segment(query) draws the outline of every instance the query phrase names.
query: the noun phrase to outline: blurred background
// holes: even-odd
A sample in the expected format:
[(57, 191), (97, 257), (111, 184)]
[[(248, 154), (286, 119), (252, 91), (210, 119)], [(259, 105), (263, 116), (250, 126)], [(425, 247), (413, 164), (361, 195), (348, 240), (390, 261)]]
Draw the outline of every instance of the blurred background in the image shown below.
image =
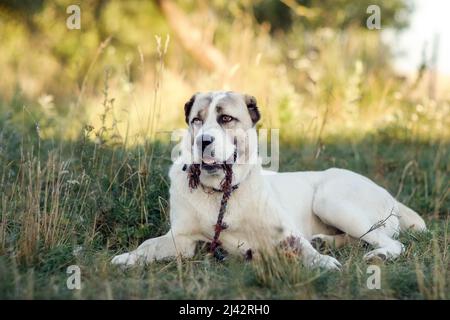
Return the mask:
[[(450, 5), (445, 1), (305, 0), (209, 1), (201, 0), (119, 1), (89, 0), (81, 2), (81, 30), (69, 30), (66, 25), (70, 0), (31, 0), (25, 1), (1, 0), (0, 5), (0, 108), (2, 117), (23, 122), (23, 114), (38, 124), (42, 137), (74, 138), (83, 126), (91, 128), (109, 127), (117, 138), (132, 144), (147, 138), (165, 138), (172, 129), (183, 126), (182, 106), (194, 92), (218, 89), (242, 91), (256, 96), (263, 113), (262, 127), (282, 128), (281, 137), (287, 139), (291, 136), (317, 139), (328, 134), (358, 137), (394, 126), (407, 127), (423, 137), (448, 136), (450, 87), (448, 77), (449, 33), (444, 29), (448, 24), (443, 16)], [(381, 30), (370, 30), (365, 26), (368, 18), (367, 6), (377, 4), (381, 11)]]

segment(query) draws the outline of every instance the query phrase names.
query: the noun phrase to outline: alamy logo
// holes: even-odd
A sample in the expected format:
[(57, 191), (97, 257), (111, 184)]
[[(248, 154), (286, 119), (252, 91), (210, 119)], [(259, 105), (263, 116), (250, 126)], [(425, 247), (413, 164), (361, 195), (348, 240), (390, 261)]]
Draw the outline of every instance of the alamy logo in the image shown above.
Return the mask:
[[(268, 129), (260, 128), (257, 135), (252, 129), (247, 130), (239, 129), (230, 130), (226, 129), (216, 135), (216, 140), (222, 141), (222, 144), (216, 145), (211, 145), (201, 151), (203, 155), (211, 155), (215, 153), (226, 154), (227, 144), (224, 142), (228, 137), (239, 136), (243, 139), (235, 139), (235, 149), (240, 151), (237, 155), (237, 159), (233, 159), (225, 160), (226, 163), (249, 164), (261, 164), (264, 169), (270, 171), (279, 171), (279, 129)], [(185, 146), (185, 142), (191, 142), (195, 140), (194, 134), (187, 129), (179, 129), (172, 131), (171, 142), (175, 143), (171, 153), (171, 158), (174, 163), (183, 158), (184, 164), (201, 163), (200, 158), (196, 156), (198, 144), (194, 142), (187, 150)], [(257, 147), (257, 152), (248, 147), (255, 144)], [(182, 155), (184, 150), (184, 157)]]
[(367, 278), (367, 288), (371, 290), (376, 289), (381, 289), (381, 270), (379, 266), (375, 265), (369, 265), (367, 269), (366, 273), (371, 275)]
[(81, 11), (79, 6), (77, 5), (71, 5), (67, 7), (66, 12), (66, 13), (71, 15), (66, 19), (66, 25), (68, 29), (72, 30), (77, 29), (77, 30), (81, 29)]
[(66, 284), (68, 289), (71, 290), (75, 290), (73, 289), (80, 290), (81, 288), (81, 270), (79, 266), (75, 265), (70, 265), (67, 269), (66, 273), (71, 275), (67, 278)]
[(371, 5), (367, 7), (366, 13), (371, 14), (367, 19), (366, 21), (366, 25), (369, 30), (371, 30), (375, 29), (380, 30), (381, 28), (381, 10), (379, 6), (377, 5)]

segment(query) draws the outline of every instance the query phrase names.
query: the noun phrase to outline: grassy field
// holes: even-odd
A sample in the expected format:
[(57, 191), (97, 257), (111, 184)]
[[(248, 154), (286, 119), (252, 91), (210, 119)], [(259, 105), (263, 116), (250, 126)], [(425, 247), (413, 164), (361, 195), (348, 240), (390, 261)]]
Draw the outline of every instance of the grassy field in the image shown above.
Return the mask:
[[(232, 7), (225, 1), (177, 1), (191, 25), (191, 33), (217, 50), (225, 62), (222, 68), (205, 68), (189, 49), (200, 46), (183, 44), (154, 1), (89, 1), (82, 6), (82, 29), (68, 30), (65, 23), (68, 0), (41, 1), (43, 7), (34, 11), (24, 1), (22, 15), (15, 15), (16, 1), (6, 10), (0, 5), (2, 49), (0, 53), (2, 76), (0, 80), (0, 299), (52, 299), (222, 298), (351, 299), (450, 299), (449, 190), (450, 156), (450, 91), (447, 83), (438, 81), (438, 90), (431, 90), (432, 76), (426, 66), (418, 66), (417, 74), (408, 78), (393, 72), (391, 48), (382, 41), (381, 31), (366, 29), (366, 2), (359, 1), (360, 8), (345, 4), (351, 1), (321, 1), (310, 11), (311, 21), (305, 16), (297, 17), (288, 29), (271, 29), (270, 23), (256, 21), (250, 1), (237, 1)], [(200, 250), (194, 259), (165, 262), (125, 271), (109, 264), (113, 256), (133, 249), (146, 239), (163, 234), (169, 227), (168, 171), (173, 143), (169, 134), (175, 129), (185, 127), (183, 105), (194, 92), (208, 90), (232, 90), (255, 95), (262, 116), (259, 127), (280, 129), (280, 171), (325, 169), (331, 167), (348, 168), (371, 178), (424, 217), (429, 227), (426, 233), (400, 235), (407, 251), (398, 260), (381, 265), (381, 290), (368, 290), (367, 266), (361, 258), (370, 248), (356, 244), (331, 253), (344, 265), (340, 273), (304, 269), (298, 261), (280, 257), (250, 262), (234, 258), (218, 263)], [(67, 267), (77, 264), (81, 270), (81, 290), (69, 290), (66, 285)], [(398, 12), (389, 6), (403, 1), (377, 1), (383, 4), (383, 25)]]
[[(281, 150), (281, 170), (313, 170), (336, 166), (351, 169), (366, 175), (387, 188), (393, 194), (423, 215), (431, 230), (424, 234), (402, 234), (401, 238), (406, 246), (406, 252), (399, 260), (381, 265), (381, 290), (367, 289), (367, 264), (362, 261), (362, 255), (369, 249), (361, 244), (330, 252), (344, 265), (340, 273), (304, 269), (299, 262), (280, 257), (257, 262), (246, 262), (234, 257), (220, 264), (200, 250), (195, 258), (161, 263), (125, 271), (109, 264), (113, 255), (134, 248), (145, 239), (162, 234), (168, 229), (168, 189), (167, 170), (170, 163), (170, 144), (164, 142), (148, 144), (129, 149), (105, 139), (95, 144), (87, 136), (101, 133), (86, 127), (76, 141), (41, 140), (34, 126), (30, 125), (27, 132), (17, 130), (10, 120), (3, 120), (0, 133), (3, 141), (1, 163), (0, 298), (67, 298), (84, 299), (137, 298), (164, 299), (248, 298), (305, 299), (309, 298), (428, 299), (450, 299), (448, 191), (448, 144), (421, 141), (390, 127), (359, 141), (346, 142), (330, 136), (321, 140), (318, 157), (317, 144), (301, 140), (283, 142)], [(69, 290), (66, 286), (68, 265), (78, 265), (81, 269), (82, 290)]]

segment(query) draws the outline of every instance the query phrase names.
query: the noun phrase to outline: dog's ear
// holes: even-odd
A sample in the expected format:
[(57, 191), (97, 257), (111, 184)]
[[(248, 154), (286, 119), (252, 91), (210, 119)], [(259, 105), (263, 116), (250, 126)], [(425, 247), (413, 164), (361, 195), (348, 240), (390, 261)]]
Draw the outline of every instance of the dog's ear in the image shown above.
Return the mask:
[(184, 106), (185, 118), (186, 123), (189, 125), (189, 118), (190, 112), (195, 101), (196, 97), (197, 94), (194, 94), (190, 99), (190, 100), (186, 102)]
[(245, 95), (244, 98), (245, 102), (247, 106), (248, 111), (253, 124), (254, 126), (260, 119), (260, 113), (257, 106), (257, 102), (255, 97), (250, 95)]

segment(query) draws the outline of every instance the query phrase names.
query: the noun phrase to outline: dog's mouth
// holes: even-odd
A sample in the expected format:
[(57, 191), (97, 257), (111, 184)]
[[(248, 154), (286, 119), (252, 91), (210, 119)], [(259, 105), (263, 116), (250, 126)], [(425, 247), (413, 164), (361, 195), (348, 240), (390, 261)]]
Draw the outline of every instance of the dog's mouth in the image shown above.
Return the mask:
[(213, 173), (219, 169), (221, 169), (222, 165), (223, 162), (219, 162), (218, 160), (213, 157), (206, 156), (202, 158), (201, 168), (209, 173)]
[(206, 170), (209, 174), (215, 173), (217, 171), (222, 168), (222, 166), (221, 164), (217, 164), (209, 165), (211, 164), (206, 164), (202, 162), (201, 167), (202, 170)]
[(201, 165), (201, 169), (206, 170), (209, 174), (214, 173), (218, 170), (223, 168), (223, 166), (225, 163), (229, 164), (233, 164), (235, 161), (235, 157), (234, 155), (225, 161), (221, 161), (213, 157), (208, 156), (204, 156), (202, 159)]

